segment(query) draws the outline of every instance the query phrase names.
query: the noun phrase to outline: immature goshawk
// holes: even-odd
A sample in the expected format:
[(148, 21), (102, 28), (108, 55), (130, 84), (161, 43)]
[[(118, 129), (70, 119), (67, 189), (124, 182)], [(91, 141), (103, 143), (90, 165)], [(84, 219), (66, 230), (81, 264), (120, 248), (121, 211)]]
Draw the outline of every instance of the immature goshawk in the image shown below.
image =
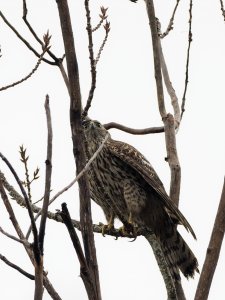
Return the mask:
[[(169, 197), (166, 192), (162, 183), (152, 166), (140, 152), (130, 145), (123, 142), (114, 140), (109, 136), (102, 149), (92, 163), (88, 172), (91, 197), (103, 210), (107, 220), (109, 229), (113, 224), (113, 222), (116, 217), (121, 220), (125, 227), (130, 224), (135, 227), (141, 228), (154, 233), (159, 241), (172, 276), (175, 280), (179, 280), (179, 272), (176, 271), (178, 267), (186, 277), (193, 277), (195, 271), (198, 271), (198, 263), (193, 253), (177, 230), (177, 224), (182, 224), (196, 238), (192, 228), (186, 219)], [(83, 124), (85, 139), (87, 157), (90, 158), (101, 145), (108, 132), (98, 121), (86, 120)]]

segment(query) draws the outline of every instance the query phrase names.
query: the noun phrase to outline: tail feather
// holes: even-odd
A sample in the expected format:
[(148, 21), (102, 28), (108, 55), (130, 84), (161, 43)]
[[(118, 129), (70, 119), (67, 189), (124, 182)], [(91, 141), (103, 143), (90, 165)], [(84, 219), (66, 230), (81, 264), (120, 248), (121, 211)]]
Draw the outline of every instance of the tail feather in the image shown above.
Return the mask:
[(168, 262), (169, 267), (175, 266), (178, 267), (185, 277), (187, 278), (191, 277), (192, 279), (194, 276), (195, 272), (199, 272), (198, 267), (198, 262), (195, 256), (187, 244), (177, 230), (174, 230), (172, 235), (162, 240), (161, 238), (161, 243), (164, 254), (165, 257)]
[[(183, 274), (187, 278), (192, 277), (193, 279), (195, 272), (199, 272), (198, 267), (198, 262), (195, 256), (178, 231), (174, 228), (173, 232), (169, 235), (159, 238), (160, 243), (161, 247), (163, 253), (168, 266), (170, 272), (175, 281), (180, 281), (179, 269)], [(147, 240), (149, 238), (146, 236)]]

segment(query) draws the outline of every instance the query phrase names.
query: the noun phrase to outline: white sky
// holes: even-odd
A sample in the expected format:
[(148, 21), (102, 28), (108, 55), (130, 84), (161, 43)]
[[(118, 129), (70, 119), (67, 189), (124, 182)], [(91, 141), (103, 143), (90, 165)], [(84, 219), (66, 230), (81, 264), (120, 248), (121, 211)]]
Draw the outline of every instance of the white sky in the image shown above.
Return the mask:
[[(193, 39), (191, 54), (186, 110), (177, 138), (178, 153), (182, 169), (182, 182), (180, 202), (180, 208), (193, 227), (198, 238), (197, 242), (181, 228), (180, 231), (198, 258), (201, 269), (219, 201), (223, 182), (225, 143), (223, 136), (224, 124), (224, 80), (225, 26), (220, 9), (219, 1), (204, 1), (194, 1), (193, 14)], [(143, 1), (134, 4), (126, 0), (94, 0), (92, 4), (93, 25), (96, 25), (100, 5), (107, 6), (111, 28), (108, 42), (98, 65), (97, 87), (90, 116), (103, 122), (116, 121), (134, 128), (161, 126), (161, 122), (157, 107), (149, 26)], [(41, 169), (41, 179), (33, 185), (33, 199), (38, 200), (44, 193), (44, 164), (46, 153), (46, 127), (44, 107), (44, 100), (47, 92), (50, 96), (54, 133), (53, 179), (52, 184), (53, 194), (70, 182), (74, 175), (74, 164), (69, 123), (69, 98), (58, 68), (43, 63), (29, 81), (1, 93), (0, 125), (1, 151), (9, 159), (23, 180), (23, 168), (19, 160), (18, 149), (21, 144), (28, 148), (31, 173), (38, 165)], [(108, 300), (166, 299), (166, 293), (163, 283), (150, 247), (144, 238), (139, 238), (132, 244), (126, 238), (116, 241), (112, 238), (95, 235), (103, 299)], [(53, 284), (63, 300), (87, 299), (79, 271), (79, 264), (64, 226), (50, 220), (47, 225), (45, 252), (45, 267)], [(188, 30), (188, 1), (181, 1), (175, 20), (174, 29), (163, 42), (163, 46), (172, 82), (179, 98), (181, 100), (184, 86), (185, 60)], [(0, 81), (0, 86), (13, 82), (28, 74), (36, 63), (37, 59), (0, 20), (0, 43), (2, 50)], [(55, 1), (45, 0), (27, 1), (29, 12), (28, 18), (40, 37), (49, 29), (52, 36), (52, 51), (60, 57), (63, 53), (63, 47), (57, 9)], [(163, 134), (142, 136), (132, 136), (116, 130), (111, 130), (112, 137), (129, 142), (141, 151), (152, 163), (168, 190), (170, 177), (169, 168), (164, 159), (166, 152)], [(79, 65), (82, 96), (85, 104), (90, 85), (90, 80), (84, 5), (82, 0), (70, 1), (76, 48)], [(33, 282), (0, 262), (1, 294), (1, 299), (33, 299)], [(40, 51), (40, 47), (33, 39), (22, 20), (22, 1), (0, 1), (2, 11), (24, 37)], [(1, 253), (32, 274), (33, 270), (22, 247), (0, 234)], [(211, 290), (209, 299), (224, 299), (225, 292), (224, 279), (225, 250), (223, 246)], [(77, 193), (74, 188), (52, 205), (52, 210), (59, 208), (62, 202), (66, 201), (73, 217), (79, 219), (79, 202)], [(164, 30), (167, 26), (175, 1), (157, 1), (156, 12)], [(183, 279), (183, 285), (188, 300), (193, 299), (199, 276), (193, 280)], [(2, 203), (0, 203), (1, 226), (8, 232), (14, 232)], [(27, 212), (14, 204), (15, 211), (25, 233), (28, 226)], [(100, 209), (93, 203), (93, 218), (95, 223), (104, 222), (104, 217)], [(94, 37), (96, 50), (101, 43), (104, 31), (98, 31)], [(166, 95), (167, 107), (170, 112), (169, 97)], [(2, 162), (0, 169), (9, 174)], [(45, 291), (44, 300), (51, 299)], [(11, 174), (8, 179), (13, 183)]]

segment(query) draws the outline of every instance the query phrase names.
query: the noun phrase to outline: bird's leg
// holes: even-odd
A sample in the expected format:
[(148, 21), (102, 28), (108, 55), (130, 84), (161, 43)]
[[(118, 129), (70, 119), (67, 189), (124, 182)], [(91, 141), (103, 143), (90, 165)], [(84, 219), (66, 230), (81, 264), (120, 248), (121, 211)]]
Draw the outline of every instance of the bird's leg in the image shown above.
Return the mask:
[(106, 217), (108, 224), (104, 225), (102, 225), (102, 235), (105, 236), (105, 233), (109, 232), (110, 230), (114, 228), (114, 219), (115, 217), (113, 213), (110, 213), (109, 219), (108, 217)]
[(128, 222), (123, 224), (123, 226), (119, 228), (119, 231), (122, 233), (120, 234), (127, 236), (125, 235), (130, 235), (134, 236), (134, 241), (137, 237), (137, 233), (133, 220), (132, 214), (133, 213), (129, 212)]

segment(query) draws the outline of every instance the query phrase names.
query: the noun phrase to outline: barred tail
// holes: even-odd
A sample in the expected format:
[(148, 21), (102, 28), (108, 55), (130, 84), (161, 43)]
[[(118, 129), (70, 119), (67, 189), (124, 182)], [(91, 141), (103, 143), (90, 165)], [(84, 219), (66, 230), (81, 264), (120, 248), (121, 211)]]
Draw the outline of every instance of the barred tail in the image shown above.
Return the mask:
[(183, 274), (186, 278), (192, 277), (193, 279), (195, 272), (199, 272), (198, 267), (198, 262), (195, 256), (191, 250), (177, 230), (173, 230), (173, 234), (165, 239), (166, 240), (161, 241), (162, 247), (164, 254), (165, 257), (168, 262), (169, 267), (174, 266), (178, 267)]
[(180, 276), (179, 271), (180, 270), (186, 278), (194, 277), (195, 272), (199, 272), (197, 259), (191, 250), (182, 237), (175, 228), (169, 237), (168, 235), (160, 239), (161, 248), (168, 266), (171, 275), (175, 281), (180, 280)]

